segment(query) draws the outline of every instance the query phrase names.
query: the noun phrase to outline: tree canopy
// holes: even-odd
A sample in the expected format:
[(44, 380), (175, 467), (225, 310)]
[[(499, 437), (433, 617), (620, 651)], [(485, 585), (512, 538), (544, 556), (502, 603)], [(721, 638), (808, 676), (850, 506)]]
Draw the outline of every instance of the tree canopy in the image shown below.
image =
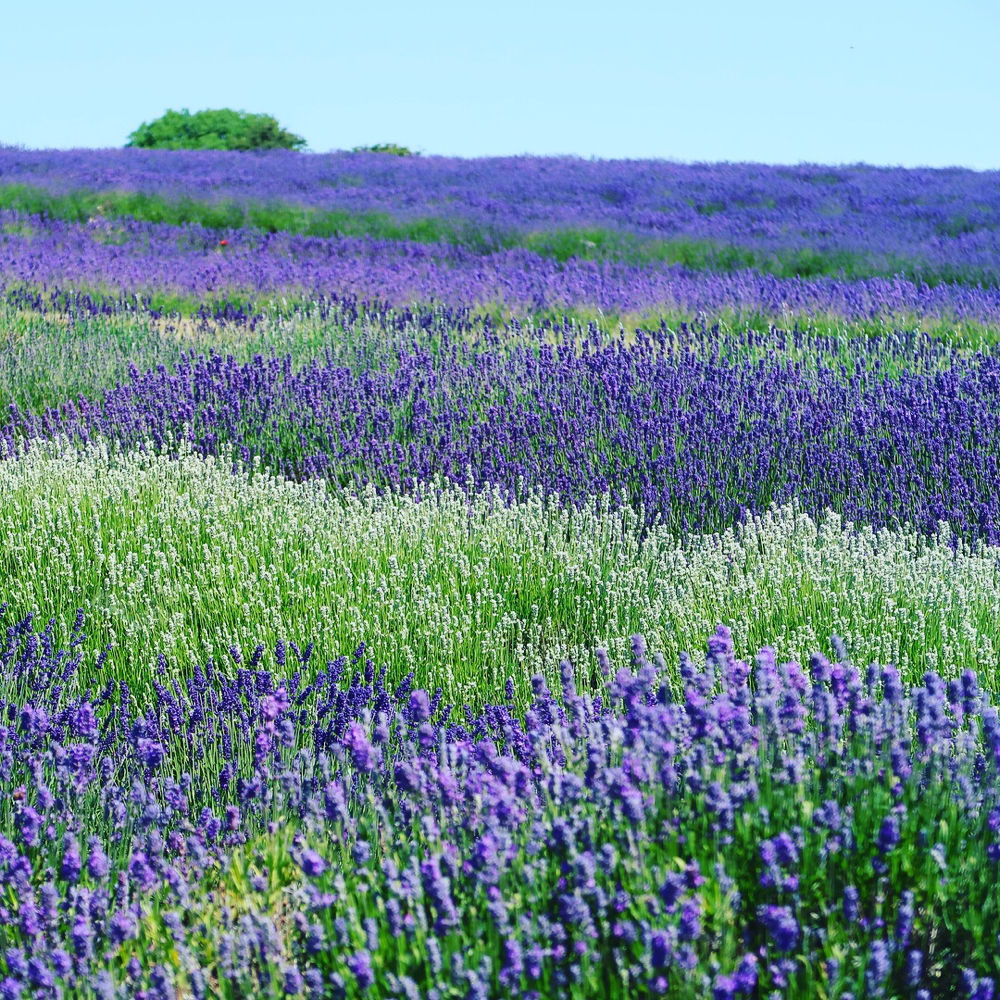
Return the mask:
[(150, 149), (207, 149), (248, 151), (278, 149), (301, 150), (306, 144), (306, 140), (282, 128), (274, 117), (266, 114), (255, 114), (229, 109), (205, 110), (192, 113), (186, 109), (181, 111), (169, 110), (152, 122), (144, 123), (129, 135), (125, 146)]

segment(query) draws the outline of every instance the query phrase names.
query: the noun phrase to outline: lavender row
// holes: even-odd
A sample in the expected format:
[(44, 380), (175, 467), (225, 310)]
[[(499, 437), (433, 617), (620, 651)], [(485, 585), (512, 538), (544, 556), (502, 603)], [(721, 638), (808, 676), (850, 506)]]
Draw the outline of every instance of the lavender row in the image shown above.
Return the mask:
[(312, 297), (334, 294), (380, 300), (397, 306), (434, 301), (456, 307), (499, 306), (519, 314), (573, 308), (599, 309), (612, 316), (658, 310), (688, 314), (764, 315), (776, 321), (805, 316), (863, 322), (1000, 325), (1000, 289), (942, 284), (933, 287), (899, 278), (873, 278), (850, 281), (831, 278), (781, 278), (749, 270), (716, 275), (664, 264), (640, 266), (578, 259), (559, 262), (520, 248), (482, 255), (458, 247), (357, 238), (320, 238), (239, 230), (227, 233), (224, 247), (217, 232), (192, 226), (178, 227), (123, 220), (74, 224), (0, 211), (0, 287), (85, 289), (196, 300), (251, 299), (282, 294)]
[(762, 651), (753, 667), (736, 660), (725, 628), (710, 638), (704, 667), (683, 656), (678, 679), (634, 637), (634, 667), (620, 670), (600, 697), (578, 696), (569, 663), (557, 698), (536, 678), (534, 700), (523, 719), (507, 705), (456, 713), (406, 680), (391, 690), (360, 649), (317, 670), (310, 664), (313, 648), (280, 643), (273, 658), (291, 680), (279, 682), (264, 665), (262, 647), (226, 667), (208, 666), (139, 705), (121, 682), (86, 691), (76, 675), (85, 624), (80, 615), (67, 650), (29, 620), (10, 625), (0, 653), (0, 764), (7, 793), (0, 804), (0, 990), (3, 996), (144, 996), (470, 997), (629, 996), (798, 997), (958, 996), (991, 1000), (1000, 972), (996, 883), (1000, 849), (1000, 715), (970, 669), (947, 685), (935, 672), (906, 689), (894, 668), (859, 669), (814, 655), (807, 670)]
[(612, 230), (724, 247), (745, 247), (804, 256), (857, 258), (867, 264), (917, 261), (931, 270), (996, 274), (1000, 251), (1000, 172), (817, 166), (777, 167), (754, 164), (682, 164), (658, 161), (584, 161), (579, 159), (526, 157), (472, 160), (386, 157), (344, 154), (314, 155), (125, 150), (32, 151), (0, 148), (0, 185), (22, 184), (62, 193), (78, 189), (137, 192), (166, 197), (265, 203), (285, 202), (355, 214), (380, 213), (404, 220), (437, 217), (468, 222), (487, 236), (557, 230)]
[(959, 357), (947, 369), (889, 375), (880, 370), (880, 358), (853, 367), (709, 355), (683, 350), (667, 329), (638, 334), (634, 344), (606, 340), (593, 328), (585, 340), (573, 328), (557, 348), (544, 343), (477, 349), (441, 334), (358, 372), (332, 357), (295, 369), (290, 357), (257, 357), (244, 364), (217, 356), (184, 356), (174, 369), (139, 370), (133, 366), (128, 380), (95, 399), (79, 398), (38, 416), (12, 409), (0, 432), (0, 454), (15, 455), (36, 439), (64, 436), (83, 442), (102, 436), (127, 446), (188, 447), (203, 455), (231, 454), (236, 462), (260, 461), (290, 479), (324, 477), (345, 487), (411, 491), (437, 478), (463, 485), (498, 485), (512, 496), (538, 488), (581, 504), (597, 494), (640, 509), (648, 523), (664, 523), (685, 532), (716, 530), (795, 498), (810, 515), (832, 508), (850, 520), (878, 527), (907, 523), (933, 534), (943, 520), (965, 538), (1000, 542), (1000, 359), (988, 356)]

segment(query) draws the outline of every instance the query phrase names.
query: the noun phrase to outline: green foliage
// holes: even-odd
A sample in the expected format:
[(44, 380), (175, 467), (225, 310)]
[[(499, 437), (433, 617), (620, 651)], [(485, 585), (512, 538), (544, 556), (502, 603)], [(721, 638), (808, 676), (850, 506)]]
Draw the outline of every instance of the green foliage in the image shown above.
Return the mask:
[(394, 143), (379, 143), (369, 146), (360, 146), (354, 147), (351, 151), (357, 153), (363, 152), (374, 153), (383, 153), (391, 155), (406, 157), (413, 156), (419, 156), (419, 153), (415, 152), (404, 146)]
[(184, 108), (181, 112), (170, 110), (151, 123), (144, 123), (129, 136), (125, 146), (152, 149), (203, 149), (249, 151), (276, 149), (303, 149), (307, 140), (282, 128), (274, 117), (266, 114), (255, 114), (229, 109), (205, 110), (192, 113)]

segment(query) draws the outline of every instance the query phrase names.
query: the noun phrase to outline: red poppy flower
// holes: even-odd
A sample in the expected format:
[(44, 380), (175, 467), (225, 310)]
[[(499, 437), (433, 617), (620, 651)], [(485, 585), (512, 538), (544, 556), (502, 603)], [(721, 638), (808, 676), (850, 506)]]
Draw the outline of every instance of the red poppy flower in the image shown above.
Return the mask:
[(219, 241), (219, 246), (224, 246), (228, 245), (228, 241), (224, 239)]

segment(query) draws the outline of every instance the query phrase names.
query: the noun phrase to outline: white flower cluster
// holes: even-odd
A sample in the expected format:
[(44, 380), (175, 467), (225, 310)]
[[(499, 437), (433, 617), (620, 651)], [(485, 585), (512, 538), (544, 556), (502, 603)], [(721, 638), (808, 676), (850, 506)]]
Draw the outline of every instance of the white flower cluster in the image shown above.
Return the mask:
[(1000, 550), (950, 546), (948, 538), (843, 525), (833, 513), (818, 523), (786, 506), (722, 534), (680, 539), (664, 529), (641, 535), (639, 518), (630, 510), (608, 510), (597, 498), (584, 509), (568, 509), (540, 495), (511, 507), (498, 495), (429, 486), (422, 497), (339, 493), (322, 482), (290, 483), (258, 470), (232, 475), (228, 462), (148, 454), (38, 447), (22, 460), (0, 462), (0, 600), (9, 602), (8, 618), (34, 611), (68, 629), (78, 607), (88, 613), (88, 661), (110, 642), (109, 669), (135, 686), (147, 683), (159, 652), (185, 673), (197, 661), (229, 662), (228, 647), (316, 640), (318, 655), (326, 660), (366, 642), (369, 656), (396, 676), (412, 668), (420, 685), (444, 687), (448, 699), (478, 702), (499, 697), (508, 676), (525, 692), (532, 672), (554, 675), (562, 657), (577, 663), (580, 684), (594, 679), (596, 646), (624, 658), (637, 631), (672, 664), (681, 650), (697, 652), (717, 623), (729, 624), (740, 656), (772, 644), (782, 658), (802, 658), (841, 635), (856, 662), (894, 662), (908, 675), (918, 677), (930, 664), (948, 675), (973, 665), (987, 684), (995, 683), (1000, 653)]

